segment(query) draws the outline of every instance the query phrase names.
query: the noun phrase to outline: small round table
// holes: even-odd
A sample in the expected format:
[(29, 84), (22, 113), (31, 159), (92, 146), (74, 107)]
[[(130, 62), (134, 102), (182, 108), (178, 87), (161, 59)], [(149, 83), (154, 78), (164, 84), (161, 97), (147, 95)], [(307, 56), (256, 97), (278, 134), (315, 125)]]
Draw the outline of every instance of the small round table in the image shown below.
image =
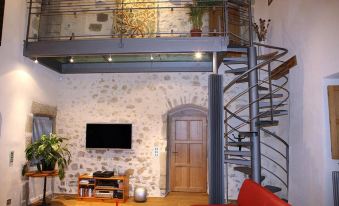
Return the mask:
[(45, 171), (39, 172), (40, 171), (29, 172), (25, 173), (25, 176), (30, 177), (36, 178), (37, 177), (44, 177), (44, 181), (43, 196), (43, 200), (41, 206), (47, 206), (46, 199), (46, 185), (47, 177), (51, 177), (58, 176), (58, 171), (54, 170), (55, 171), (47, 172), (43, 172)]

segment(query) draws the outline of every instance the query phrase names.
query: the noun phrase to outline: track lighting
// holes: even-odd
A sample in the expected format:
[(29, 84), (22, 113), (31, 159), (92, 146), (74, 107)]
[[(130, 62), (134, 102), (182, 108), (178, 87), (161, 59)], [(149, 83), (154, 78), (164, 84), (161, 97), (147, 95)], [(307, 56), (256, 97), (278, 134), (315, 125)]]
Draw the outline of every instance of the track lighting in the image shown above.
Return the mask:
[(37, 58), (35, 58), (34, 63), (38, 64), (39, 62)]
[(154, 59), (153, 55), (151, 54), (150, 60), (153, 61)]
[(200, 52), (195, 52), (195, 58), (197, 59), (201, 59), (202, 57), (202, 53)]
[(110, 62), (112, 62), (112, 58), (111, 55), (106, 59)]
[(69, 61), (70, 63), (74, 63), (74, 58), (72, 57), (70, 57)]

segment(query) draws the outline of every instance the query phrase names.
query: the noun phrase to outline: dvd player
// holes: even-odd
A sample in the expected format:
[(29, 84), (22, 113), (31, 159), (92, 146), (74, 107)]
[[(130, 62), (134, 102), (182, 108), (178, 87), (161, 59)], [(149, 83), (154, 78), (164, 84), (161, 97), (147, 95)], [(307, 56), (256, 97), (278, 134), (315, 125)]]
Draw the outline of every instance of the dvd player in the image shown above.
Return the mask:
[(105, 172), (101, 171), (97, 171), (93, 173), (93, 177), (99, 177), (108, 178), (114, 176), (114, 171), (103, 171)]

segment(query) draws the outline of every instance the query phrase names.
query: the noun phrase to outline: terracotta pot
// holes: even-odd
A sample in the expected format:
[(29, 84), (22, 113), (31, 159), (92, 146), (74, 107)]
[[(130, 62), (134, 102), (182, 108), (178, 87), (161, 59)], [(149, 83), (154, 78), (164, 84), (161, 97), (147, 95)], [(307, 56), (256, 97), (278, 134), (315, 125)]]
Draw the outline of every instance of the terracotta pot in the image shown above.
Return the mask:
[(201, 37), (202, 33), (202, 30), (198, 29), (193, 29), (189, 32), (191, 33), (191, 37)]

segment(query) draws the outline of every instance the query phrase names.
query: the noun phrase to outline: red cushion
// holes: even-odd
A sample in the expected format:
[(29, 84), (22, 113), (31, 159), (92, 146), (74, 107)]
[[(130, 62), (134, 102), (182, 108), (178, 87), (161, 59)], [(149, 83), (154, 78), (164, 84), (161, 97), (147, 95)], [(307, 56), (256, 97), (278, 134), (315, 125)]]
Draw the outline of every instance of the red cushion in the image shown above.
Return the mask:
[(238, 206), (291, 206), (285, 202), (268, 190), (251, 180), (247, 179), (248, 180), (245, 180), (240, 190), (238, 198)]

